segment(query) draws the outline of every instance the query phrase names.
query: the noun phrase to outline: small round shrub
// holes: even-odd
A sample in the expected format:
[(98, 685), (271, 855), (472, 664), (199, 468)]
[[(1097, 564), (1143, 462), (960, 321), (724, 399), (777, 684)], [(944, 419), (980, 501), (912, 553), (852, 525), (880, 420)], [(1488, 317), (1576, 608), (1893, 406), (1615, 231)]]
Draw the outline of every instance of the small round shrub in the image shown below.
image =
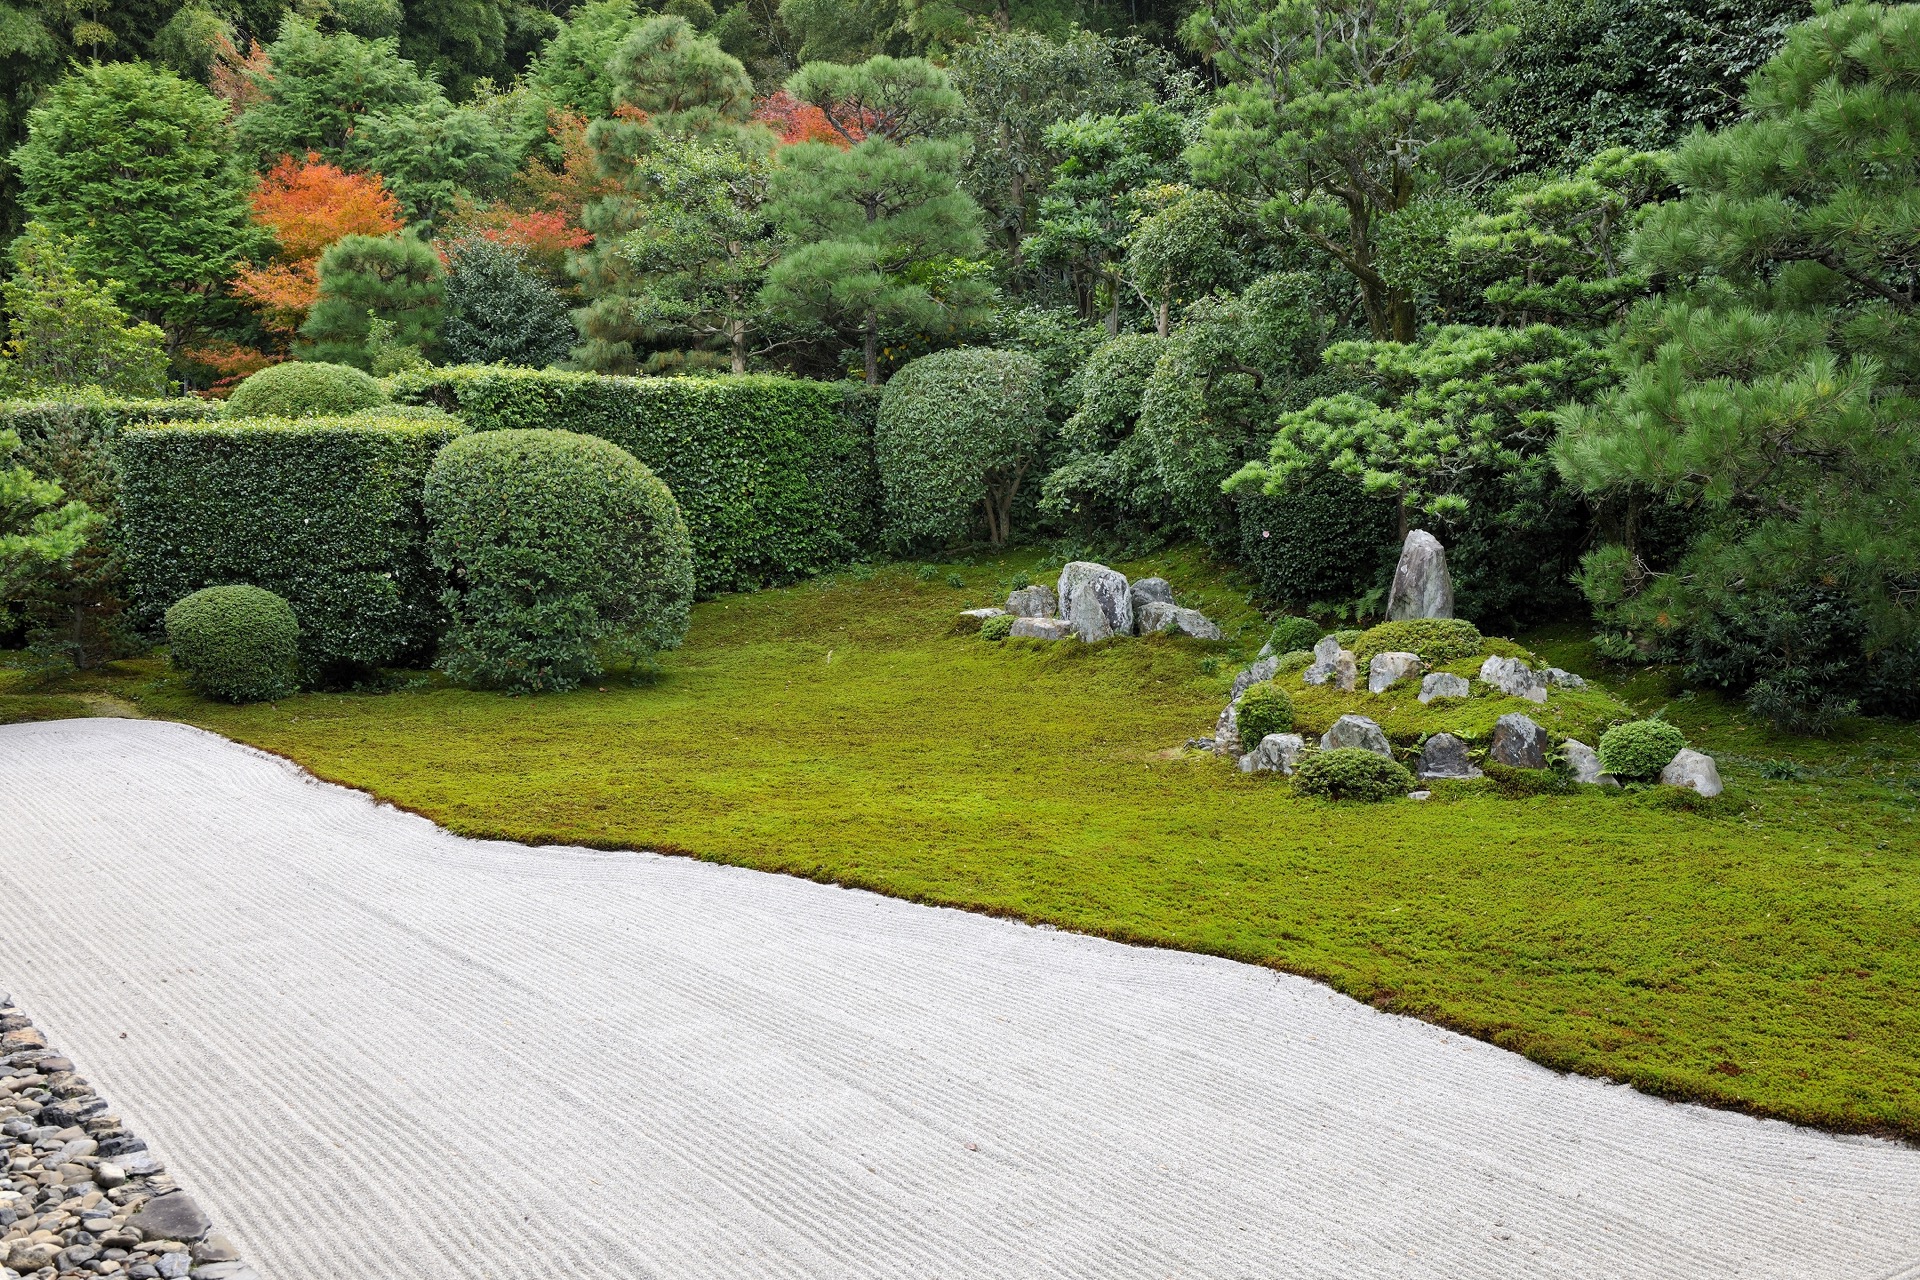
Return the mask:
[(1284, 653), (1297, 650), (1311, 650), (1325, 633), (1319, 625), (1309, 618), (1294, 616), (1284, 616), (1276, 620), (1267, 640), (1275, 653)]
[(292, 693), (297, 686), (299, 625), (288, 602), (270, 591), (247, 584), (206, 587), (177, 601), (163, 615), (172, 664), (187, 674), (194, 688), (208, 697), (239, 703), (274, 700)]
[(1296, 790), (1302, 794), (1333, 799), (1379, 802), (1405, 794), (1415, 787), (1413, 775), (1402, 764), (1362, 748), (1347, 747), (1305, 753), (1300, 760), (1295, 781)]
[(1290, 732), (1294, 726), (1294, 708), (1288, 694), (1274, 682), (1270, 680), (1251, 685), (1242, 694), (1237, 712), (1237, 724), (1242, 745), (1248, 750), (1269, 734)]
[(1597, 747), (1601, 767), (1622, 781), (1649, 781), (1655, 778), (1686, 745), (1686, 739), (1678, 728), (1661, 720), (1639, 720), (1614, 726), (1603, 734)]
[(1010, 635), (1015, 619), (1010, 615), (1003, 614), (987, 618), (981, 623), (979, 635), (983, 640), (997, 642), (1007, 639)]
[(692, 555), (687, 527), (677, 502), (665, 484), (626, 451), (600, 438), (568, 432), (538, 429), (487, 431), (456, 438), (438, 453), (422, 486), (431, 557), (447, 584), (442, 599), (449, 616), (439, 664), (455, 680), (474, 686), (532, 692), (567, 689), (602, 673), (609, 656), (632, 662), (678, 645), (686, 633), (693, 590)]
[(1372, 628), (1359, 637), (1354, 646), (1357, 665), (1364, 671), (1374, 655), (1385, 652), (1413, 652), (1432, 667), (1480, 654), (1484, 640), (1474, 623), (1460, 619), (1414, 619), (1383, 623)]
[(352, 366), (319, 362), (294, 361), (271, 365), (252, 374), (237, 386), (225, 404), (225, 418), (283, 417), (290, 418), (342, 415), (388, 404), (388, 394), (372, 376)]

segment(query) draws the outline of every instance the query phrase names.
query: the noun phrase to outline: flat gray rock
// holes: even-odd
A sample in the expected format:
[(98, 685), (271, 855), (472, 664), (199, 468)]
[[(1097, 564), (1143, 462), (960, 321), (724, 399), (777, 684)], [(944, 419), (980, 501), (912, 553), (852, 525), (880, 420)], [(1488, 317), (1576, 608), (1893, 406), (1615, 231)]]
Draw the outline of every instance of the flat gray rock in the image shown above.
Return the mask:
[(168, 1240), (189, 1243), (198, 1240), (211, 1230), (211, 1221), (194, 1200), (184, 1192), (175, 1191), (153, 1198), (131, 1217), (128, 1225), (139, 1230), (145, 1240)]
[(1463, 699), (1471, 697), (1471, 684), (1466, 678), (1452, 673), (1434, 672), (1423, 677), (1418, 700), (1423, 705), (1442, 698)]
[(1550, 685), (1576, 690), (1588, 688), (1588, 683), (1583, 677), (1557, 667), (1549, 666), (1542, 674), (1546, 682)]
[(1128, 580), (1120, 573), (1098, 563), (1075, 561), (1065, 565), (1059, 580), (1058, 592), (1060, 616), (1069, 623), (1082, 641), (1094, 643), (1116, 636), (1134, 634), (1134, 612)]
[(1276, 772), (1290, 776), (1295, 770), (1299, 757), (1305, 746), (1304, 736), (1292, 733), (1267, 734), (1254, 749), (1239, 758), (1238, 767), (1241, 772)]
[(1320, 740), (1320, 747), (1324, 750), (1347, 747), (1357, 747), (1391, 758), (1391, 747), (1383, 731), (1377, 723), (1368, 717), (1349, 714), (1338, 718)]
[(1033, 617), (1016, 617), (1013, 622), (1009, 633), (1010, 637), (1027, 638), (1053, 641), (1065, 639), (1075, 634), (1071, 624), (1064, 620)]
[(1510, 713), (1502, 716), (1496, 721), (1487, 758), (1498, 763), (1518, 768), (1545, 769), (1548, 740), (1546, 731), (1528, 716), (1518, 713)]
[(978, 631), (984, 622), (993, 617), (1006, 616), (1007, 611), (996, 607), (987, 607), (960, 611), (956, 628), (963, 631)]
[(1376, 654), (1370, 661), (1368, 672), (1368, 689), (1370, 693), (1380, 694), (1402, 681), (1420, 672), (1424, 664), (1417, 654), (1397, 651)]
[(1433, 619), (1451, 619), (1454, 615), (1453, 591), (1443, 546), (1433, 535), (1423, 530), (1413, 530), (1408, 533), (1392, 579), (1387, 606), (1388, 620)]
[(1219, 626), (1199, 611), (1159, 601), (1151, 601), (1137, 613), (1138, 632), (1143, 635), (1165, 632), (1172, 632), (1203, 640), (1218, 640), (1223, 637)]
[(1017, 617), (1037, 617), (1044, 618), (1056, 616), (1058, 609), (1058, 600), (1053, 589), (1044, 585), (1037, 584), (1016, 590), (1009, 595), (1005, 611)]
[(1503, 693), (1541, 703), (1547, 700), (1547, 687), (1545, 681), (1524, 662), (1514, 658), (1489, 656), (1480, 667), (1479, 680)]
[(1467, 744), (1457, 736), (1449, 733), (1438, 733), (1429, 737), (1423, 745), (1416, 772), (1422, 779), (1471, 779), (1483, 776), (1483, 771), (1473, 765), (1469, 757)]
[(1158, 577), (1149, 577), (1133, 581), (1130, 587), (1130, 594), (1136, 615), (1148, 604), (1161, 603), (1170, 605), (1174, 603), (1174, 595), (1170, 584), (1166, 579)]
[(1691, 749), (1682, 749), (1662, 771), (1659, 778), (1660, 784), (1691, 789), (1708, 798), (1722, 794), (1723, 786), (1713, 757)]

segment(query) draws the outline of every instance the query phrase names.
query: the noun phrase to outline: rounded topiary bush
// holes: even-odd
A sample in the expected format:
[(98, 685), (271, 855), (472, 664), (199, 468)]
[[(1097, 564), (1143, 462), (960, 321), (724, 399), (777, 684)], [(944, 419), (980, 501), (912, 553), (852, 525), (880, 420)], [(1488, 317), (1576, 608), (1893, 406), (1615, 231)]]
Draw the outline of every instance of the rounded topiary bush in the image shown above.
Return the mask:
[(1297, 616), (1284, 616), (1276, 620), (1267, 640), (1274, 653), (1279, 654), (1300, 650), (1311, 650), (1325, 633), (1321, 627), (1311, 619)]
[(1332, 799), (1378, 802), (1405, 794), (1414, 788), (1415, 780), (1409, 770), (1398, 762), (1362, 748), (1346, 747), (1305, 753), (1300, 759), (1295, 781), (1296, 790), (1302, 794)]
[(229, 418), (276, 417), (297, 418), (347, 414), (388, 404), (389, 396), (374, 377), (352, 366), (319, 362), (294, 361), (271, 365), (256, 372), (239, 384), (227, 400), (224, 415)]
[(1236, 713), (1236, 721), (1243, 746), (1249, 750), (1269, 734), (1290, 732), (1294, 725), (1294, 707), (1287, 693), (1271, 680), (1250, 685), (1243, 693)]
[(979, 634), (983, 640), (997, 642), (1007, 639), (1010, 635), (1015, 619), (1010, 615), (1003, 614), (987, 618), (981, 624)]
[(177, 601), (163, 615), (172, 664), (187, 673), (193, 686), (206, 696), (238, 703), (273, 700), (290, 694), (297, 686), (299, 625), (288, 601), (265, 589), (247, 585), (224, 585), (204, 588)]
[(1483, 648), (1483, 637), (1473, 623), (1462, 619), (1411, 619), (1383, 623), (1364, 632), (1354, 643), (1355, 660), (1363, 672), (1374, 655), (1385, 652), (1414, 652), (1432, 667), (1477, 655)]
[(1639, 720), (1614, 726), (1601, 736), (1597, 749), (1601, 768), (1622, 781), (1648, 781), (1658, 777), (1660, 773), (1686, 745), (1686, 738), (1678, 728), (1661, 720)]
[(1001, 545), (1008, 536), (1014, 501), (1049, 429), (1043, 376), (1037, 361), (1023, 353), (981, 347), (942, 351), (912, 361), (891, 379), (882, 393), (874, 439), (889, 534), (897, 543), (948, 542), (968, 537), (981, 516), (990, 542)]
[(563, 690), (602, 673), (609, 657), (632, 661), (679, 644), (687, 629), (694, 584), (689, 534), (677, 501), (664, 483), (626, 451), (597, 437), (552, 430), (503, 430), (464, 435), (442, 448), (426, 475), (423, 492), (433, 564), (445, 576), (444, 604), (449, 617), (439, 664), (454, 679), (473, 686), (526, 691)]

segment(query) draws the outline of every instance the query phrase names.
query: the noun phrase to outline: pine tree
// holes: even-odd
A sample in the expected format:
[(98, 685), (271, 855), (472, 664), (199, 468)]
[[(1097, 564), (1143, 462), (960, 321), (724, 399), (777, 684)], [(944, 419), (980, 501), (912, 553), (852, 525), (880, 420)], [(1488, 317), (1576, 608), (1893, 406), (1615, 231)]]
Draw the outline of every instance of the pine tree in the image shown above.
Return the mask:
[(442, 321), (443, 269), (434, 248), (411, 235), (404, 233), (388, 237), (348, 236), (331, 246), (319, 260), (320, 297), (301, 330), (301, 358), (370, 368), (372, 360), (368, 344), (370, 319), (379, 318), (395, 325), (390, 341), (429, 352), (436, 347)]

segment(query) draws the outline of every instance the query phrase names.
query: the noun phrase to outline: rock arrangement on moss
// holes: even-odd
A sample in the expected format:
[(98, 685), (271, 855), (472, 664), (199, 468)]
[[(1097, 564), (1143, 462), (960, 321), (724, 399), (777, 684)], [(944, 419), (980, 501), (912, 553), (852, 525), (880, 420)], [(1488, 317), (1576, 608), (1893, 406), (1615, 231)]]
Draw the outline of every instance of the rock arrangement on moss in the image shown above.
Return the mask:
[(107, 1104), (5, 994), (0, 994), (0, 1149), (8, 1153), (7, 1167), (0, 1175), (0, 1277), (50, 1280), (115, 1275), (137, 1280), (259, 1280), (231, 1243), (215, 1233), (205, 1213), (174, 1181), (143, 1141), (126, 1131)]
[(1090, 644), (1118, 637), (1164, 633), (1206, 640), (1222, 639), (1220, 627), (1200, 611), (1176, 605), (1171, 586), (1163, 577), (1149, 577), (1130, 582), (1122, 573), (1095, 562), (1077, 561), (1066, 564), (1055, 588), (1038, 584), (1012, 591), (1004, 608), (994, 607), (965, 610), (960, 615), (960, 626), (968, 630), (983, 629), (994, 639), (1000, 638), (1000, 627), (985, 627), (992, 619), (1009, 616), (1013, 621), (1005, 633), (1008, 637), (1055, 641), (1075, 638)]

